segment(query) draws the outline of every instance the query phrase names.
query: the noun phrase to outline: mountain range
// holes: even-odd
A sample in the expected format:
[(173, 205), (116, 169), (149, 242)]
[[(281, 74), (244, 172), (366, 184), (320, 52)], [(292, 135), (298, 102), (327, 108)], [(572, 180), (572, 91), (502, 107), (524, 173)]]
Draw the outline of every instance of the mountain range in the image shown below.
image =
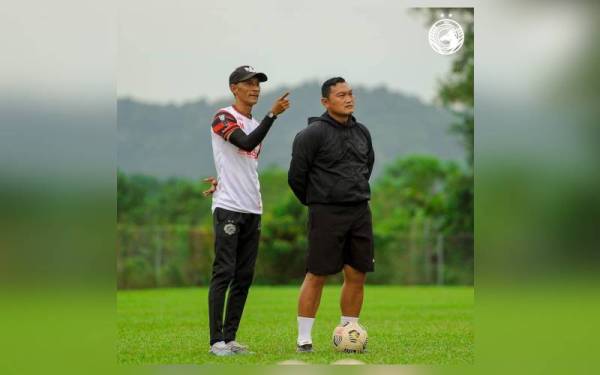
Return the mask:
[[(136, 173), (150, 175), (162, 178), (175, 177), (199, 178), (215, 174), (210, 138), (210, 126), (214, 115), (218, 109), (231, 105), (232, 97), (214, 101), (202, 99), (181, 104), (162, 104), (141, 102), (133, 98), (119, 98), (117, 105), (118, 129), (118, 168), (126, 173)], [(447, 110), (423, 102), (415, 97), (392, 91), (384, 87), (368, 88), (358, 86), (353, 88), (356, 99), (355, 117), (371, 131), (376, 157), (376, 162), (373, 174), (375, 178), (391, 160), (410, 154), (432, 154), (442, 159), (463, 162), (465, 155), (459, 136), (449, 131), (456, 117)], [(260, 169), (275, 165), (287, 170), (291, 156), (291, 146), (295, 134), (306, 126), (308, 117), (321, 115), (324, 111), (320, 101), (320, 84), (314, 80), (292, 87), (282, 87), (262, 94), (252, 114), (260, 121), (270, 108), (275, 99), (286, 91), (290, 92), (291, 108), (278, 117), (264, 142), (259, 161)]]

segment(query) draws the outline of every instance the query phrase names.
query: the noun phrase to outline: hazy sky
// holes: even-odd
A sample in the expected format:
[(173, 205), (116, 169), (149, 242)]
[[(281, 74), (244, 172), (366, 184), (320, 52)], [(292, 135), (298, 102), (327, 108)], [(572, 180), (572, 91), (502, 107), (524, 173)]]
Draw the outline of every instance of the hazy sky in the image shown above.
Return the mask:
[(427, 37), (428, 29), (423, 16), (411, 13), (400, 2), (376, 0), (281, 1), (273, 0), (250, 1), (148, 0), (125, 0), (119, 3), (118, 60), (118, 94), (156, 102), (183, 102), (203, 97), (214, 99), (229, 95), (227, 80), (231, 71), (239, 65), (248, 64), (267, 74), (270, 80), (262, 85), (265, 91), (283, 84), (297, 84), (310, 79), (322, 80), (340, 74), (352, 83), (373, 86), (384, 84), (394, 90), (414, 95), (428, 101), (435, 95), (436, 81), (449, 70), (451, 58), (437, 54), (429, 46)]

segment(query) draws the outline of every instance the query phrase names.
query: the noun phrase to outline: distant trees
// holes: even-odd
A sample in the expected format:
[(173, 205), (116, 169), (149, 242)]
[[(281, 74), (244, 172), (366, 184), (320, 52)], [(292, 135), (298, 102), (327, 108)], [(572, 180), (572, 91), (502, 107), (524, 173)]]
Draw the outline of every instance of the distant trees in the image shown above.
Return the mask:
[(449, 161), (441, 161), (433, 156), (418, 155), (397, 160), (386, 168), (382, 176), (375, 184), (372, 202), (372, 206), (380, 219), (391, 220), (390, 229), (397, 231), (408, 231), (415, 222), (426, 220), (431, 228), (446, 234), (453, 234), (472, 231), (472, 216), (468, 203), (469, 196), (461, 196), (464, 185), (467, 180), (467, 172), (456, 163)]
[(456, 283), (467, 284), (472, 282), (473, 238), (472, 184), (469, 171), (455, 162), (441, 161), (433, 156), (417, 155), (399, 159), (387, 166), (382, 176), (375, 182), (371, 204), (374, 219), (374, 230), (378, 256), (386, 265), (369, 279), (382, 282), (413, 283)]
[[(431, 283), (436, 281), (435, 270), (437, 260), (434, 256), (439, 239), (456, 241), (462, 256), (445, 265), (445, 272), (454, 277), (444, 277), (444, 283), (472, 283), (472, 203), (461, 192), (468, 180), (465, 170), (455, 162), (441, 161), (431, 156), (422, 155), (399, 159), (387, 166), (381, 176), (372, 184), (373, 194), (371, 205), (373, 211), (377, 269), (369, 278), (373, 283)], [(180, 179), (159, 180), (148, 176), (130, 175), (118, 172), (118, 273), (120, 287), (141, 287), (171, 285), (195, 285), (207, 283), (210, 278), (210, 265), (213, 259), (212, 236), (211, 200), (202, 196), (205, 185), (199, 181)], [(307, 209), (299, 203), (287, 185), (287, 172), (277, 168), (271, 168), (261, 172), (260, 178), (264, 210), (262, 218), (261, 243), (255, 278), (258, 283), (279, 284), (299, 282), (303, 278), (306, 252)]]
[(127, 175), (118, 170), (117, 179), (117, 218), (119, 223), (123, 223), (139, 225), (166, 225), (181, 224), (195, 226), (201, 224), (202, 220), (206, 221), (206, 212), (210, 212), (210, 200), (205, 199), (201, 193), (207, 187), (199, 182), (182, 179), (173, 178), (163, 181), (151, 176), (141, 175)]

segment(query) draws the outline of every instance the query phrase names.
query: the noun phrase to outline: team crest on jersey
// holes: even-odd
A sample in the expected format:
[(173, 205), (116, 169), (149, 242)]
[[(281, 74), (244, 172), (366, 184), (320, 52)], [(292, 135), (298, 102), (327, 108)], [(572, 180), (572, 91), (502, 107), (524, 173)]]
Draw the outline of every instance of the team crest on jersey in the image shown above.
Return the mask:
[(236, 228), (235, 224), (229, 223), (225, 225), (223, 229), (226, 234), (228, 235), (232, 235), (236, 233), (237, 227)]

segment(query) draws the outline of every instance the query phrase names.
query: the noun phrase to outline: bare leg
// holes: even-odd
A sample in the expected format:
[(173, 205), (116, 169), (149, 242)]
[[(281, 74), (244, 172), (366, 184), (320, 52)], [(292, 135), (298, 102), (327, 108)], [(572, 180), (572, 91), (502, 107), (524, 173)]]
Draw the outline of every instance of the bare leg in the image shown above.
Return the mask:
[(298, 316), (302, 317), (315, 318), (319, 306), (322, 293), (322, 290), (326, 280), (326, 276), (318, 276), (309, 272), (306, 273), (304, 281), (301, 287), (298, 306)]
[(364, 293), (364, 285), (366, 278), (366, 274), (355, 269), (348, 265), (344, 265), (344, 282), (342, 288), (340, 303), (342, 315), (350, 317), (359, 317), (363, 301)]

